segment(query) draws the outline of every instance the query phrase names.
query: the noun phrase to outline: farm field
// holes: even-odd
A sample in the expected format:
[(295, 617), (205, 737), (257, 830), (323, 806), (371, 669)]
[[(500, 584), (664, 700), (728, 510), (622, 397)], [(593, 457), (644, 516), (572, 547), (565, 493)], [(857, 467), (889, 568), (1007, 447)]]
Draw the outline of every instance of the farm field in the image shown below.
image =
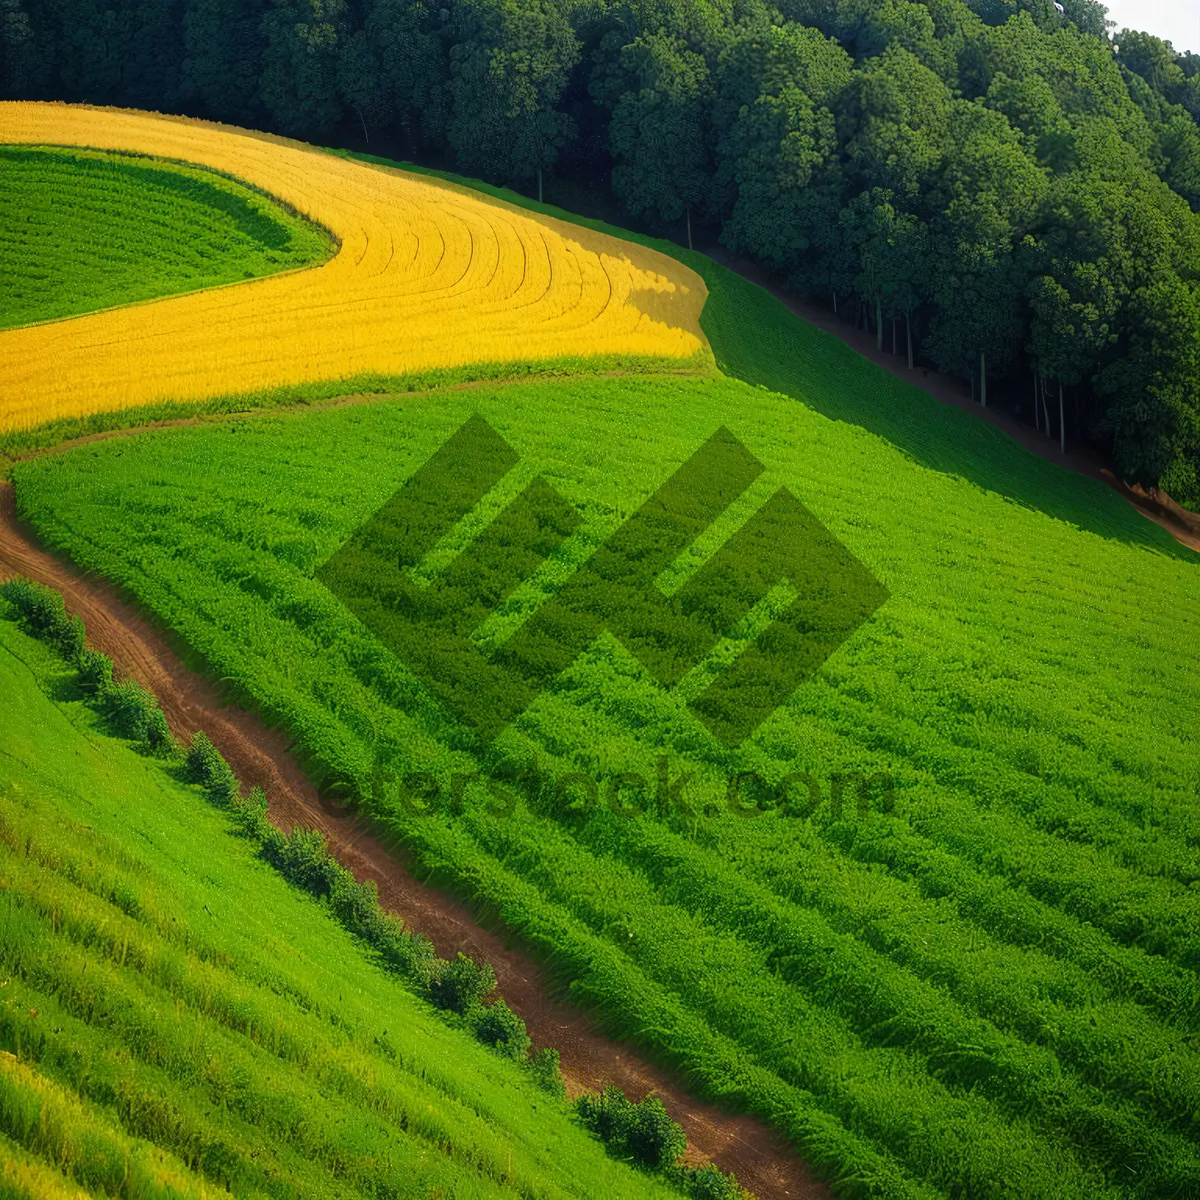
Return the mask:
[(29, 324), (244, 280), (319, 263), (336, 250), (325, 230), (284, 210), (269, 198), (215, 172), (127, 156), (47, 148), (0, 146), (0, 210), (5, 216), (0, 233), (0, 329)]
[[(1198, 917), (1196, 788), (1200, 677), (1176, 648), (1195, 639), (1197, 569), (1171, 541), (1098, 484), (1070, 478), (1016, 449), (1032, 495), (1074, 490), (1096, 533), (917, 462), (886, 440), (788, 398), (732, 380), (622, 379), (475, 388), (301, 414), (281, 413), (94, 444), (16, 468), (19, 508), (48, 542), (131, 591), (240, 697), (294, 734), (316, 778), (354, 786), (368, 811), (436, 878), (475, 900), (545, 954), (574, 998), (733, 1105), (766, 1115), (850, 1195), (1186, 1196), (1200, 1178), (1196, 1122)], [(881, 610), (737, 750), (723, 748), (686, 709), (688, 690), (666, 693), (612, 637), (602, 637), (489, 748), (483, 749), (314, 577), (315, 570), (471, 415), (480, 414), (517, 451), (521, 464), (488, 501), (493, 513), (538, 473), (584, 516), (579, 531), (480, 631), (497, 642), (722, 423), (766, 466), (762, 476), (713, 528), (710, 549), (784, 483), (890, 590)], [(664, 753), (670, 781), (691, 773), (692, 812), (652, 802), (641, 816), (563, 802), (553, 782), (577, 771), (604, 784), (624, 772), (656, 782)], [(815, 810), (730, 812), (725, 780), (751, 770), (773, 786), (788, 772), (806, 771), (821, 787)], [(834, 779), (856, 772), (892, 776), (894, 808), (833, 811)], [(474, 772), (500, 780), (526, 773), (508, 815), (483, 786), (453, 787)], [(441, 783), (436, 795), (371, 784), (374, 762), (399, 778), (422, 771)], [(479, 530), (478, 514), (430, 558), (432, 576)]]
[(697, 319), (705, 294), (701, 278), (663, 254), (488, 202), (466, 191), (327, 155), (303, 145), (204, 123), (133, 112), (3, 101), (0, 105), (0, 143), (82, 145), (185, 161), (229, 174), (274, 196), (330, 231), (341, 244), (338, 254), (320, 267), (160, 301), (0, 334), (6, 369), (0, 384), (0, 431), (29, 428), (51, 421), (162, 403), (310, 388), (341, 380), (344, 390), (378, 385), (379, 379), (479, 363), (511, 363), (567, 356), (660, 357), (708, 362)]
[[(1194, 558), (1105, 487), (1042, 463), (991, 428), (889, 377), (704, 256), (656, 244), (704, 281), (700, 327), (723, 374), (682, 380), (643, 374), (442, 390), (298, 412), (283, 410), (77, 447), (15, 468), (18, 508), (47, 542), (134, 594), (236, 698), (290, 731), (314, 778), (358, 803), (418, 864), (533, 945), (574, 999), (732, 1108), (762, 1114), (849, 1196), (1187, 1197), (1200, 1189), (1200, 815), (1200, 667), (1179, 648), (1197, 644), (1200, 580)], [(867, 623), (740, 746), (725, 747), (687, 707), (770, 616), (759, 610), (673, 691), (665, 691), (617, 638), (603, 634), (489, 747), (474, 736), (336, 599), (318, 573), (339, 547), (470, 419), (481, 416), (513, 448), (517, 466), (418, 568), (435, 582), (520, 490), (542, 478), (581, 516), (579, 528), (471, 634), (486, 649), (498, 648), (717, 428), (726, 427), (765, 468), (662, 581), (668, 593), (782, 486), (790, 489), (885, 586), (889, 596)], [(774, 786), (799, 771), (818, 789), (778, 806)], [(876, 786), (859, 812), (855, 778), (891, 778), (891, 795)], [(733, 812), (727, 782), (747, 771), (768, 786), (737, 793)]]
[(678, 1194), (613, 1159), (570, 1118), (566, 1104), (539, 1090), (516, 1066), (453, 1027), (378, 966), (320, 904), (282, 880), (196, 788), (174, 781), (162, 763), (113, 738), (78, 692), (74, 673), (42, 646), (0, 618), (0, 685), (6, 700), (0, 747), (0, 1041), (17, 1052), (0, 1054), (0, 1193), (15, 1198), (94, 1195), (331, 1197), (342, 1196), (584, 1197), (665, 1197)]

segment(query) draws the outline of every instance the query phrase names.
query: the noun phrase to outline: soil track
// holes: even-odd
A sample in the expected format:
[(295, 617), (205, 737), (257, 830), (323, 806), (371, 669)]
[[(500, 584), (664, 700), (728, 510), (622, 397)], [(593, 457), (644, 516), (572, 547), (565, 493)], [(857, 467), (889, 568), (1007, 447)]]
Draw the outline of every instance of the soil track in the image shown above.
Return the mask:
[(691, 1161), (713, 1161), (764, 1200), (785, 1196), (821, 1200), (831, 1195), (793, 1150), (762, 1121), (695, 1100), (668, 1074), (621, 1044), (599, 1034), (587, 1014), (552, 999), (550, 981), (537, 963), (484, 927), (452, 895), (421, 882), (357, 819), (344, 815), (321, 797), (293, 759), (287, 738), (248, 712), (224, 705), (213, 682), (187, 669), (170, 641), (112, 587), (88, 577), (40, 547), (31, 531), (17, 521), (13, 485), (0, 481), (0, 580), (20, 574), (62, 591), (69, 611), (80, 616), (88, 628), (88, 645), (110, 655), (120, 671), (156, 693), (174, 735), (188, 740), (197, 729), (206, 732), (246, 786), (260, 785), (266, 793), (272, 818), (285, 831), (299, 824), (321, 830), (329, 840), (331, 850), (358, 880), (375, 879), (381, 904), (431, 940), (443, 956), (459, 950), (492, 963), (505, 1001), (524, 1019), (535, 1044), (557, 1047), (569, 1095), (616, 1084), (635, 1100), (655, 1091), (687, 1133)]

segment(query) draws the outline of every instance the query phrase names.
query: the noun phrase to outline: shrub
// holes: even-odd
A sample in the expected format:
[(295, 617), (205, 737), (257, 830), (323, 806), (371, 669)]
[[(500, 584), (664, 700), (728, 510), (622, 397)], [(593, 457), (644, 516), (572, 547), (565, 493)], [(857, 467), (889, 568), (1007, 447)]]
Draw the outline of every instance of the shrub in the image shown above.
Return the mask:
[(679, 1169), (679, 1185), (684, 1192), (694, 1200), (743, 1200), (745, 1193), (733, 1175), (725, 1175), (713, 1165), (709, 1164), (701, 1168), (694, 1169), (685, 1167)]
[(551, 1047), (543, 1047), (534, 1054), (530, 1061), (530, 1070), (537, 1085), (554, 1096), (561, 1097), (565, 1096), (565, 1087), (560, 1068), (560, 1055), (558, 1050)]
[(377, 887), (373, 879), (358, 884), (349, 871), (345, 871), (333, 882), (329, 897), (331, 906), (340, 923), (351, 932), (375, 946), (381, 941), (384, 932), (382, 922), (384, 915), (379, 907)]
[(326, 839), (318, 830), (297, 827), (276, 846), (271, 846), (275, 855), (273, 863), (287, 879), (318, 897), (329, 895), (343, 869), (328, 853)]
[(474, 1030), (480, 1041), (501, 1051), (508, 1057), (518, 1061), (524, 1059), (531, 1045), (524, 1021), (508, 1007), (503, 999), (499, 999), (489, 1006), (480, 1005), (473, 1010), (474, 1017), (473, 1022)]
[(268, 830), (272, 829), (267, 817), (268, 807), (266, 796), (260, 787), (254, 786), (246, 799), (232, 798), (232, 806), (234, 817), (245, 833), (261, 844), (265, 840)]
[(110, 689), (105, 696), (105, 707), (112, 722), (118, 733), (130, 739), (143, 742), (156, 752), (162, 753), (173, 745), (169, 727), (155, 697), (133, 680), (126, 680)]
[(189, 781), (201, 784), (219, 800), (225, 802), (233, 800), (238, 794), (240, 786), (230, 766), (203, 731), (198, 731), (194, 736), (185, 758), (184, 774)]
[(71, 662), (76, 662), (84, 651), (85, 629), (81, 620), (66, 613), (63, 597), (59, 592), (23, 577), (18, 577), (0, 584), (0, 594), (15, 607), (26, 630), (40, 640), (50, 645)]
[(437, 960), (430, 984), (430, 994), (433, 1002), (442, 1008), (464, 1014), (473, 1003), (481, 1001), (496, 988), (496, 979), (494, 971), (490, 964), (478, 964), (460, 952), (454, 961)]
[(663, 1170), (673, 1166), (686, 1150), (686, 1136), (681, 1126), (671, 1119), (659, 1097), (650, 1095), (639, 1104), (632, 1103), (618, 1087), (608, 1087), (601, 1095), (585, 1094), (577, 1100), (577, 1110), (585, 1125), (602, 1139), (612, 1155), (631, 1158), (650, 1170)]
[(105, 696), (112, 688), (114, 683), (113, 676), (113, 664), (110, 658), (101, 652), (93, 650), (84, 650), (80, 655), (78, 661), (78, 677), (81, 688), (87, 693), (94, 696)]

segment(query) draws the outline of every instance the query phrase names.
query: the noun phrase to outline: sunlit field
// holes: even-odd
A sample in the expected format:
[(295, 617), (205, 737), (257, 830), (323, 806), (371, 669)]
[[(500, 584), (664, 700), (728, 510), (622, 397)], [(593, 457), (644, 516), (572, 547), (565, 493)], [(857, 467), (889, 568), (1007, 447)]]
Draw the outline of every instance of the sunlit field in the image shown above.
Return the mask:
[(706, 351), (697, 321), (706, 290), (699, 276), (662, 254), (483, 200), (469, 192), (322, 153), (310, 147), (210, 124), (123, 111), (24, 103), (1, 103), (0, 143), (83, 146), (150, 155), (212, 168), (263, 190), (328, 230), (341, 247), (323, 267), (1, 334), (0, 430), (29, 428), (49, 421), (169, 401), (200, 401), (214, 396), (254, 393), (333, 380), (356, 380), (473, 363), (510, 363), (567, 356), (633, 355), (690, 359)]

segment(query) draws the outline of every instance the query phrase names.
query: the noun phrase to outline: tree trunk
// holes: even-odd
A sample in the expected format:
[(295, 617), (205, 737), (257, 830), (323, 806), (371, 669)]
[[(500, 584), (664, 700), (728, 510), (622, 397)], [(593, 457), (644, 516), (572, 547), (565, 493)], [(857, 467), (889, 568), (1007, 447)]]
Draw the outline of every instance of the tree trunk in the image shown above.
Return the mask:
[(907, 361), (909, 370), (914, 369), (914, 362), (912, 338), (911, 325), (911, 312), (906, 312)]
[(541, 167), (538, 168), (538, 200), (539, 204), (543, 202), (543, 171)]
[(1060, 452), (1065, 455), (1066, 444), (1065, 431), (1065, 420), (1063, 394), (1063, 386), (1060, 378), (1059, 385), (1059, 409), (1060, 431)]
[(833, 293), (833, 311), (836, 316), (838, 312), (838, 298), (836, 290)]
[(877, 337), (877, 351), (881, 353), (883, 349), (883, 329), (882, 320), (881, 299), (877, 295), (876, 302), (876, 315)]
[(690, 218), (690, 206), (686, 211), (688, 246), (689, 250), (693, 250), (692, 234)]
[(892, 353), (895, 357), (897, 353), (897, 318), (893, 316), (892, 321)]
[(355, 111), (360, 118), (364, 134), (364, 144), (369, 145), (369, 140), (366, 123), (361, 110), (355, 107)]
[(1034, 385), (1034, 403), (1033, 408), (1035, 420), (1035, 431), (1040, 432), (1041, 426), (1039, 407), (1038, 373), (1035, 367), (1033, 371)]
[(987, 407), (987, 383), (985, 353), (981, 350), (980, 357), (981, 398), (981, 406)]
[(1052, 435), (1050, 415), (1048, 406), (1047, 395), (1048, 381), (1044, 373), (1041, 377), (1041, 390), (1043, 414), (1045, 422), (1045, 431), (1048, 437)]

